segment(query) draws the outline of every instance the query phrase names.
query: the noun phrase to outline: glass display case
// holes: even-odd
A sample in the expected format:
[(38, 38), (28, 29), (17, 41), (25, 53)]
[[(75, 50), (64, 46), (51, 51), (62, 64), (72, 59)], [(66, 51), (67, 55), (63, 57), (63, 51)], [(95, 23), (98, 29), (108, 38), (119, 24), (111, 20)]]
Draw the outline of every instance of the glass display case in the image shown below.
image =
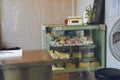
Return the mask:
[(61, 73), (78, 72), (83, 71), (96, 70), (105, 67), (105, 48), (106, 30), (106, 26), (104, 25), (84, 25), (60, 26), (51, 26), (49, 25), (45, 26), (46, 25), (42, 26), (42, 31), (43, 49), (45, 49), (50, 54), (53, 59), (53, 73)]

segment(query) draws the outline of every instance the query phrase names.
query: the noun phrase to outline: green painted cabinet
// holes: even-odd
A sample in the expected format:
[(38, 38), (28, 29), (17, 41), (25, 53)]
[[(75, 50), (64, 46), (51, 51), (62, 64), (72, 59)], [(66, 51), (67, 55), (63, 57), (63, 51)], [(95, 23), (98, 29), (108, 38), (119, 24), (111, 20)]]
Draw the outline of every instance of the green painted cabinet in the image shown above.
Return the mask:
[(95, 70), (106, 67), (105, 66), (105, 62), (106, 48), (106, 28), (107, 27), (103, 24), (99, 25), (81, 25), (63, 26), (42, 26), (43, 42), (43, 49), (44, 49), (49, 52), (53, 59), (53, 73), (62, 73), (77, 72), (82, 71)]

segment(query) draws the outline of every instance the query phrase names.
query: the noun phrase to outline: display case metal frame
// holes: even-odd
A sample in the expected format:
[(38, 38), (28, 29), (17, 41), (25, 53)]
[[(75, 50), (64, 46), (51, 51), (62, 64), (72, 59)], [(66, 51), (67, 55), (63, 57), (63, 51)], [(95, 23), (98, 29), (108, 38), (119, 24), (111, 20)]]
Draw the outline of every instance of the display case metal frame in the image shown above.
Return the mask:
[[(97, 44), (97, 47), (95, 51), (95, 54), (99, 60), (101, 64), (99, 67), (95, 67), (91, 68), (92, 67), (88, 68), (80, 68), (68, 69), (54, 70), (53, 69), (53, 73), (63, 73), (76, 72), (85, 71), (92, 70), (96, 70), (102, 68), (104, 68), (106, 63), (105, 64), (106, 52), (106, 25), (104, 24), (98, 24), (94, 25), (77, 25), (73, 26), (75, 25), (65, 26), (54, 26), (50, 27), (52, 26), (46, 26), (48, 27), (44, 26), (46, 28), (44, 28), (46, 35), (45, 33), (46, 38), (45, 36), (45, 41), (44, 41), (46, 44), (45, 48), (49, 53), (50, 49), (49, 36), (48, 37), (49, 32), (46, 32), (50, 30), (51, 31), (59, 31), (63, 30), (61, 31), (74, 30), (91, 30), (92, 32), (92, 36), (94, 40), (95, 44)], [(50, 29), (48, 30), (45, 29)]]

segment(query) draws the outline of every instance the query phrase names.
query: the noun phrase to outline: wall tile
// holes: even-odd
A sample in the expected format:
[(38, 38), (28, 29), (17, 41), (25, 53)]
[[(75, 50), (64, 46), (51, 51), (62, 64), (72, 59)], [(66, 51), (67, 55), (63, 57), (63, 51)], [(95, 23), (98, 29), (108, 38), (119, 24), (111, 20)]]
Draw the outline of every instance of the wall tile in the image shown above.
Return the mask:
[(63, 24), (64, 19), (71, 15), (72, 15), (72, 8), (71, 1), (73, 0), (1, 0), (1, 29), (2, 39), (2, 43), (4, 47), (16, 47), (16, 46), (20, 47), (24, 50), (41, 49), (42, 44), (41, 37), (41, 33), (40, 28), (41, 30), (41, 24)]

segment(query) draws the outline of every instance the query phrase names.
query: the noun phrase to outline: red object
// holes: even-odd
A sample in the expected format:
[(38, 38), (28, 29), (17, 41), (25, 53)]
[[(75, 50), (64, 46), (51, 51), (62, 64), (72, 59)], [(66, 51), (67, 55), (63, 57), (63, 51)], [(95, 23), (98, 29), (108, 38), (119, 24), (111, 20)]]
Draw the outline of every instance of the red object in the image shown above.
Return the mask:
[(64, 24), (67, 25), (68, 23), (68, 19), (65, 19)]

